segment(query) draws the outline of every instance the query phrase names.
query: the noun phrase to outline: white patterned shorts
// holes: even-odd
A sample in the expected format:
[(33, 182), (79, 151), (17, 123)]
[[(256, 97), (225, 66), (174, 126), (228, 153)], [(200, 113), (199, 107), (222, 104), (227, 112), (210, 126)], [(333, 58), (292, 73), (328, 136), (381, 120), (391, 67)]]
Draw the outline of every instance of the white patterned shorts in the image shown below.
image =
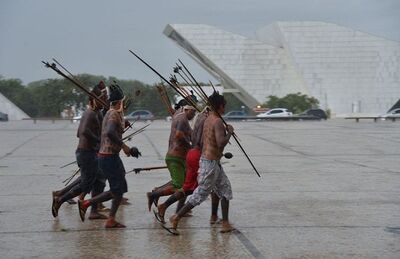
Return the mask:
[(222, 167), (219, 160), (209, 160), (201, 156), (200, 163), (199, 174), (197, 179), (198, 181), (198, 186), (190, 197), (188, 201), (191, 205), (196, 206), (206, 200), (209, 194), (213, 191), (217, 194), (219, 198), (225, 198), (230, 201), (233, 198), (231, 184)]

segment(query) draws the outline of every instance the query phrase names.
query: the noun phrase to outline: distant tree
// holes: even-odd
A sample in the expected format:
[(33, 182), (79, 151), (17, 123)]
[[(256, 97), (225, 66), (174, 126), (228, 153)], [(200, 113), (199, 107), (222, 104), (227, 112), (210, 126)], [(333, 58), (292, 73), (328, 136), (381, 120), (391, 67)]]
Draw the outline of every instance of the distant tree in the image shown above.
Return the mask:
[(32, 97), (30, 93), (22, 83), (21, 79), (5, 79), (0, 76), (0, 92), (7, 98), (16, 105), (22, 110), (30, 116), (35, 116), (36, 112), (36, 107), (34, 102), (32, 102)]
[[(49, 79), (36, 81), (28, 84), (27, 86), (23, 85), (21, 80), (17, 79), (5, 79), (0, 76), (0, 92), (18, 106), (29, 115), (33, 117), (59, 117), (62, 111), (73, 106), (78, 110), (84, 110), (88, 102), (88, 96), (80, 89), (66, 79)], [(164, 116), (168, 115), (167, 110), (159, 95), (155, 85), (149, 85), (136, 80), (120, 80), (114, 77), (107, 78), (103, 76), (84, 74), (80, 74), (75, 76), (89, 90), (102, 79), (108, 86), (115, 81), (123, 89), (127, 99), (131, 99), (132, 103), (127, 112), (139, 109), (144, 109), (149, 110), (158, 116)], [(167, 93), (172, 103), (175, 99), (175, 93), (167, 85)]]
[(300, 113), (306, 110), (311, 108), (318, 107), (319, 102), (316, 98), (308, 96), (299, 92), (295, 94), (289, 94), (281, 98), (272, 95), (268, 96), (268, 100), (261, 106), (268, 108), (286, 108), (293, 112), (294, 113)]
[(42, 80), (28, 85), (28, 88), (32, 96), (32, 100), (36, 103), (37, 111), (37, 117), (59, 117), (64, 109), (70, 108), (73, 106), (79, 108), (83, 106), (83, 99), (80, 93), (76, 92), (71, 83), (63, 79), (50, 79), (46, 80)]

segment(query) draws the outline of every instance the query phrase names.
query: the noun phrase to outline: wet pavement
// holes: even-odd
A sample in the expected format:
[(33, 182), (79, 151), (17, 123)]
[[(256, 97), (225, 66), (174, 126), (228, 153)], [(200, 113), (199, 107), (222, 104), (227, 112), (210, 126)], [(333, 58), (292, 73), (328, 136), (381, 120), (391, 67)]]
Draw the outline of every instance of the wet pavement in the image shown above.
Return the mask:
[[(116, 217), (128, 227), (122, 230), (107, 230), (103, 228), (104, 221), (80, 221), (77, 206), (65, 204), (61, 207), (58, 218), (54, 219), (51, 214), (51, 191), (63, 187), (62, 181), (72, 174), (77, 166), (59, 167), (74, 160), (74, 152), (77, 142), (75, 135), (77, 124), (66, 121), (49, 122), (13, 121), (0, 124), (0, 258), (187, 258), (191, 257), (204, 258), (400, 258), (400, 122), (380, 121), (376, 123), (369, 121), (354, 122), (337, 119), (328, 121), (264, 122), (233, 122), (234, 126), (242, 144), (258, 169), (262, 177), (258, 178), (244, 156), (233, 142), (225, 149), (235, 154), (233, 159), (223, 161), (223, 165), (231, 181), (234, 193), (230, 217), (238, 231), (230, 234), (219, 234), (219, 227), (210, 226), (208, 222), (210, 214), (210, 199), (195, 208), (192, 217), (183, 219), (180, 225), (181, 236), (172, 236), (162, 229), (147, 208), (145, 193), (169, 180), (169, 173), (165, 170), (127, 174), (129, 190), (126, 196), (132, 204), (121, 208)], [(169, 122), (155, 121), (141, 135), (135, 136), (130, 145), (138, 146), (144, 156), (139, 159), (123, 157), (126, 170), (133, 168), (164, 165), (163, 158), (166, 152)], [(175, 209), (175, 204), (166, 212), (168, 217)], [(146, 125), (138, 121), (136, 128)]]

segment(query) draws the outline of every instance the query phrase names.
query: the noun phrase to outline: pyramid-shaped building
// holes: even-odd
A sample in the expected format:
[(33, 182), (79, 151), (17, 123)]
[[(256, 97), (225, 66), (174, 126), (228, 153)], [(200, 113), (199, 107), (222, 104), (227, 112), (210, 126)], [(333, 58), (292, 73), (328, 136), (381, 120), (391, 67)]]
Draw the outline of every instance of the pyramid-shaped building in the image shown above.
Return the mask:
[(0, 112), (7, 114), (9, 120), (20, 120), (28, 118), (30, 118), (28, 115), (12, 102), (2, 94), (0, 92)]
[(319, 22), (276, 22), (257, 31), (253, 38), (249, 38), (206, 25), (198, 24), (170, 24), (165, 27), (164, 34), (175, 42), (222, 84), (226, 90), (230, 91), (251, 108), (266, 101), (268, 95), (275, 95), (281, 97), (287, 94), (300, 92), (316, 98), (320, 101), (321, 108), (331, 110), (333, 114), (340, 115), (355, 113), (385, 113), (400, 97), (400, 43), (375, 36), (331, 23)]

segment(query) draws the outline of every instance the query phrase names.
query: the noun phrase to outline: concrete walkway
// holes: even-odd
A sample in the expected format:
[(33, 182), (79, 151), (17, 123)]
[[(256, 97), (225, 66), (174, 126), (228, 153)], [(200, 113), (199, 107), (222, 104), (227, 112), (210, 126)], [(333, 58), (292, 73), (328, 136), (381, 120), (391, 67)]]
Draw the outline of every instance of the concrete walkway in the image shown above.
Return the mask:
[[(231, 203), (231, 220), (239, 231), (229, 234), (221, 234), (218, 227), (209, 226), (210, 206), (209, 200), (193, 210), (193, 217), (183, 219), (180, 228), (181, 236), (172, 236), (162, 229), (147, 208), (145, 193), (169, 180), (169, 173), (164, 170), (146, 172), (136, 175), (132, 173), (127, 175), (129, 190), (126, 196), (132, 204), (122, 208), (117, 215), (120, 221), (128, 226), (123, 230), (104, 230), (102, 221), (80, 221), (77, 206), (64, 204), (56, 220), (51, 215), (51, 191), (63, 187), (62, 181), (76, 169), (75, 164), (62, 169), (58, 167), (74, 160), (74, 151), (77, 143), (76, 132), (77, 125), (69, 122), (48, 122), (12, 121), (0, 124), (0, 258), (7, 258), (252, 258), (400, 258), (400, 123), (388, 121), (362, 121), (358, 123), (338, 119), (325, 121), (265, 122), (233, 122), (237, 134), (262, 176), (258, 178), (244, 156), (233, 142), (226, 149), (234, 154), (234, 159), (222, 161), (233, 187), (234, 199)], [(126, 170), (133, 168), (164, 165), (163, 157), (166, 152), (170, 123), (156, 120), (144, 132), (133, 139), (131, 145), (138, 146), (144, 156), (139, 159), (123, 158)], [(167, 217), (173, 213), (175, 206), (171, 206), (167, 212)], [(145, 123), (138, 122), (136, 128), (142, 127)]]

